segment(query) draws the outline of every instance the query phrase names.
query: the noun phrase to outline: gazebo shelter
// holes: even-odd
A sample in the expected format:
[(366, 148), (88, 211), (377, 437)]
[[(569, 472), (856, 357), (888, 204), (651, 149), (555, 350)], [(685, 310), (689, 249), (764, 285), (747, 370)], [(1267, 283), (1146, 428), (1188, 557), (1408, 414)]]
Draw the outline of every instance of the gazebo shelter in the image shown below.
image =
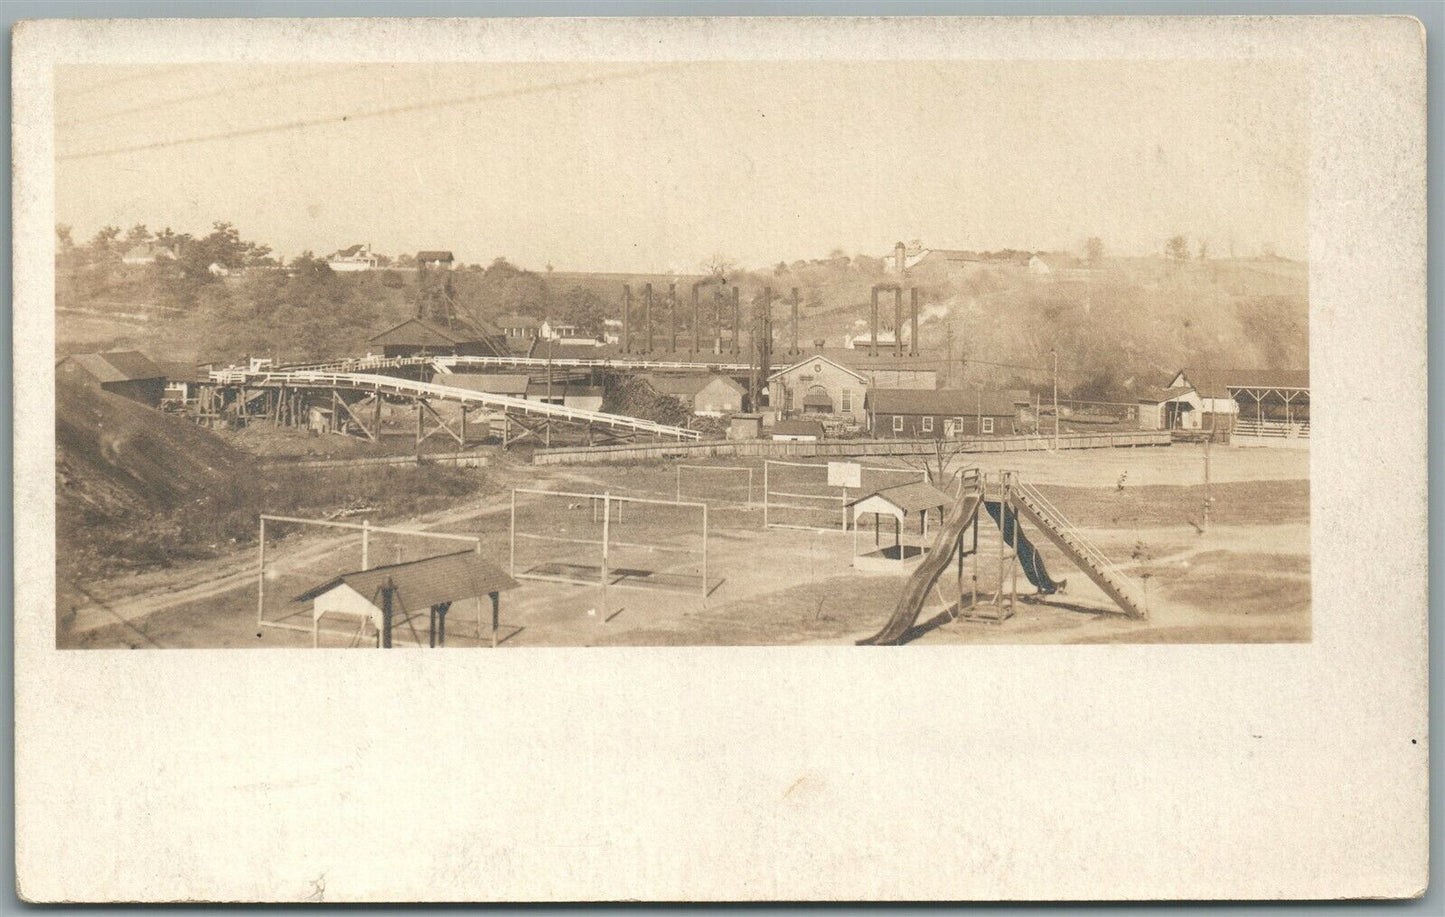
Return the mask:
[(358, 623), (351, 645), (366, 637), (368, 626), (373, 632), (377, 648), (392, 648), (394, 636), (404, 624), (415, 646), (424, 645), (412, 620), (426, 608), (429, 614), (428, 647), (446, 646), (446, 616), (456, 602), (476, 602), (477, 644), (482, 642), (484, 600), (491, 600), (491, 646), (496, 647), (499, 622), (499, 592), (516, 588), (519, 584), (494, 564), (487, 562), (474, 550), (470, 550), (341, 574), (298, 595), (294, 602), (312, 602), (313, 646), (320, 646), (321, 618), (331, 616), (350, 619)]
[[(853, 568), (867, 572), (896, 572), (910, 568), (922, 559), (927, 550), (929, 512), (937, 511), (938, 523), (942, 523), (947, 507), (953, 503), (955, 498), (932, 484), (923, 482), (914, 482), (881, 489), (850, 502), (853, 536)], [(875, 546), (871, 551), (860, 553), (858, 542), (859, 522), (869, 514), (874, 518)], [(893, 537), (892, 544), (884, 544), (881, 534), (884, 517), (892, 518)], [(905, 543), (905, 532), (911, 533), (916, 527), (918, 543)]]

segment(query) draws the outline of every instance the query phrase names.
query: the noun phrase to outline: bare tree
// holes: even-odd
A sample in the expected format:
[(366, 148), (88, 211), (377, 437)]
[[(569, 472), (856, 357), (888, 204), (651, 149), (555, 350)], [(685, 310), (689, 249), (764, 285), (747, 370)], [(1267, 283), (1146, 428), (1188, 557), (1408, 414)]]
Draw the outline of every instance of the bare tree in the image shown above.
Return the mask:
[(1166, 242), (1165, 249), (1166, 257), (1172, 260), (1180, 262), (1189, 260), (1189, 254), (1187, 238), (1182, 235), (1175, 235)]
[(1104, 255), (1104, 245), (1100, 237), (1095, 236), (1089, 238), (1086, 243), (1086, 260), (1092, 266), (1097, 266), (1102, 262)]
[(738, 262), (734, 259), (721, 254), (714, 254), (699, 264), (701, 271), (711, 277), (722, 279), (736, 272), (738, 268)]

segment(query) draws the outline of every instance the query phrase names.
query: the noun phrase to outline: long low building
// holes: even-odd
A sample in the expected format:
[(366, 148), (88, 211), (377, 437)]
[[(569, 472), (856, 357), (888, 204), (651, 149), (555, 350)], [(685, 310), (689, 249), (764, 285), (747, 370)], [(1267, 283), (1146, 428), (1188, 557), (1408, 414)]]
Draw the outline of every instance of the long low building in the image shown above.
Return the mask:
[(869, 392), (866, 398), (870, 429), (875, 437), (913, 439), (1015, 435), (1030, 406), (1027, 392), (991, 392), (972, 389), (877, 389)]

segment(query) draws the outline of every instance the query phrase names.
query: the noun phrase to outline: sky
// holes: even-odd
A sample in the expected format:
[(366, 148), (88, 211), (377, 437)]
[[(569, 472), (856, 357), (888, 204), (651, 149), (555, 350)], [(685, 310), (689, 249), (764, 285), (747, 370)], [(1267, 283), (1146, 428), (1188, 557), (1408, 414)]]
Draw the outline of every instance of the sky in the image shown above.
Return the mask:
[(530, 269), (688, 273), (718, 255), (754, 268), (842, 251), (883, 255), (899, 240), (936, 248), (1078, 250), (1094, 235), (1114, 254), (1156, 254), (1177, 233), (1219, 255), (1257, 255), (1266, 244), (1288, 258), (1308, 257), (1308, 90), (1303, 66), (1285, 61), (1175, 61), (911, 61), (468, 64), (68, 66), (56, 73), (57, 219), (83, 241), (106, 223), (201, 234), (220, 219), (287, 256), (369, 242), (382, 254), (449, 248), (462, 262), (488, 263), (499, 255)]

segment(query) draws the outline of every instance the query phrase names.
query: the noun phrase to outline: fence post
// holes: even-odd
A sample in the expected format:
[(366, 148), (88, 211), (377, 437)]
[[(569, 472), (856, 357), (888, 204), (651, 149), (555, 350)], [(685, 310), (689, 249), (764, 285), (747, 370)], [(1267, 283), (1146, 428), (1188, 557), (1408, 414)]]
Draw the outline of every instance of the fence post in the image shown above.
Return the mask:
[(259, 531), (258, 544), (259, 548), (258, 567), (258, 589), (257, 616), (258, 628), (264, 624), (264, 596), (265, 574), (265, 527), (266, 519), (262, 515), (259, 520)]
[(362, 571), (369, 570), (369, 536), (370, 532), (369, 519), (364, 519), (362, 525)]
[(708, 584), (708, 534), (709, 528), (708, 517), (709, 513), (708, 506), (705, 502), (702, 504), (703, 516), (702, 574), (702, 597), (705, 605), (709, 597)]
[(769, 526), (769, 462), (765, 457), (764, 466), (764, 492), (763, 507), (764, 529), (766, 530)]
[(602, 549), (600, 567), (600, 584), (602, 596), (601, 601), (601, 623), (606, 623), (608, 612), (607, 600), (608, 578), (608, 552), (610, 509), (610, 492), (604, 492), (603, 498), (602, 535)]

